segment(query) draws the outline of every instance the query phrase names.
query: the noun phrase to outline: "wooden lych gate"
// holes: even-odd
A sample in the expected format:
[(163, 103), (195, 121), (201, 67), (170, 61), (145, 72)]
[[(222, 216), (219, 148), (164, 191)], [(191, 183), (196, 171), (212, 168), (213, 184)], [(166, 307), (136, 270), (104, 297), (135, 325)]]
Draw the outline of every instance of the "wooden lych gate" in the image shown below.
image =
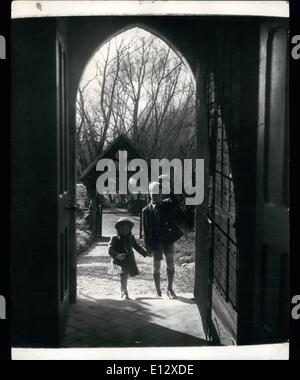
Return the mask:
[[(79, 179), (86, 187), (89, 200), (90, 200), (89, 215), (89, 223), (92, 229), (95, 240), (103, 237), (103, 213), (106, 203), (104, 194), (98, 194), (96, 186), (97, 180), (105, 171), (97, 171), (97, 163), (102, 159), (110, 159), (115, 162), (117, 171), (116, 182), (116, 188), (118, 191), (119, 173), (118, 171), (119, 167), (118, 163), (119, 157), (119, 152), (126, 152), (128, 162), (134, 159), (144, 159), (143, 155), (138, 152), (129, 139), (129, 138), (124, 135), (120, 135), (113, 143), (109, 145), (105, 151), (92, 162), (82, 174)], [(134, 205), (132, 213), (139, 215), (141, 219), (141, 216), (142, 207), (147, 203), (147, 197), (140, 194), (130, 194)], [(128, 180), (137, 171), (127, 171), (127, 176)], [(140, 223), (140, 238), (142, 235), (142, 231), (141, 227), (142, 223)], [(128, 195), (119, 195), (119, 197), (124, 197), (128, 199)]]

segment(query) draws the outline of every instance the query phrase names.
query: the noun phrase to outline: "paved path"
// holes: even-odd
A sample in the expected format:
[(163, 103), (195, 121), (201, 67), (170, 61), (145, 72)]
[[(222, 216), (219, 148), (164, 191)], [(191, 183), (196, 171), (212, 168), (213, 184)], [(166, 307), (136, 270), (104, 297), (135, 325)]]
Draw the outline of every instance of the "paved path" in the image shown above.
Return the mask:
[(139, 236), (139, 232), (140, 218), (135, 216), (129, 215), (127, 211), (125, 210), (111, 208), (113, 209), (105, 209), (103, 215), (103, 229), (102, 233), (103, 237), (110, 237), (111, 235), (116, 233), (115, 228), (114, 226), (117, 220), (122, 217), (129, 217), (135, 224), (133, 230), (134, 235), (138, 238)]
[[(162, 284), (164, 295), (162, 299), (155, 299), (154, 287), (152, 279), (152, 260), (136, 254), (138, 266), (141, 274), (137, 277), (129, 279), (129, 293), (132, 299), (131, 301), (124, 301), (120, 299), (120, 293), (119, 276), (112, 277), (107, 274), (107, 269), (110, 262), (110, 258), (107, 253), (107, 239), (114, 231), (114, 224), (119, 217), (126, 214), (120, 210), (106, 211), (104, 217), (103, 234), (106, 238), (96, 244), (86, 255), (82, 255), (78, 261), (78, 303), (72, 307), (63, 347), (103, 347), (194, 346), (200, 346), (209, 344), (205, 339), (200, 316), (198, 309), (192, 298), (193, 285), (190, 281), (192, 268), (188, 266), (178, 269), (175, 289), (178, 295), (178, 300), (172, 301), (166, 297), (166, 282), (165, 267), (163, 267)], [(130, 217), (136, 222), (134, 233), (138, 237), (139, 219)]]

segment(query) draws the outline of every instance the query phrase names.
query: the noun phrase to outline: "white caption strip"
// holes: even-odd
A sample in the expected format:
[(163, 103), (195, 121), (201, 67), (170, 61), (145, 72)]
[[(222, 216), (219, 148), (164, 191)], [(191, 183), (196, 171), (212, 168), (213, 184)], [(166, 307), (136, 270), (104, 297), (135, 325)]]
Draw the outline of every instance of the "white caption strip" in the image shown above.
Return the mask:
[(12, 6), (12, 18), (45, 17), (67, 16), (118, 15), (222, 15), (245, 16), (289, 17), (289, 3), (286, 1), (13, 1)]

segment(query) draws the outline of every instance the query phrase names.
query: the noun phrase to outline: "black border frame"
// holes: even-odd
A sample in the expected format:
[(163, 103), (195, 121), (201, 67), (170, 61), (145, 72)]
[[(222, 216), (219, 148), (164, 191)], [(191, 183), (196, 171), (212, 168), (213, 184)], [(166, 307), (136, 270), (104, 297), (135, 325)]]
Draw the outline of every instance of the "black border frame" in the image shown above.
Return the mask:
[[(11, 1), (7, 1), (0, 0), (0, 35), (4, 36), (6, 40), (6, 60), (0, 60), (1, 122), (1, 144), (0, 155), (1, 153), (2, 183), (0, 187), (0, 199), (2, 200), (1, 217), (3, 224), (1, 228), (0, 279), (0, 294), (6, 298), (7, 306), (7, 320), (0, 320), (0, 360), (11, 360), (10, 321), (10, 259), (9, 255), (10, 229), (10, 215), (11, 193), (10, 189), (11, 177), (10, 131), (11, 87), (11, 68), (10, 51), (11, 33), (10, 29), (11, 25)], [(291, 295), (291, 300), (294, 295), (300, 295), (300, 287), (299, 272), (300, 268), (299, 249), (299, 239), (296, 238), (297, 234), (297, 195), (300, 194), (299, 185), (296, 181), (293, 183), (294, 178), (293, 174), (298, 170), (297, 166), (297, 138), (299, 118), (299, 97), (300, 81), (299, 77), (300, 71), (300, 60), (294, 60), (290, 55), (290, 130), (291, 142), (290, 146), (291, 200), (291, 259), (290, 263)], [(300, 320), (296, 321), (291, 318), (290, 343), (290, 360), (300, 360)], [(290, 41), (294, 35), (300, 35), (300, 4), (299, 0), (290, 0), (290, 7), (291, 12), (290, 25)], [(290, 50), (293, 46), (290, 42)]]
[[(299, 159), (299, 150), (297, 153), (297, 144), (299, 136), (299, 107), (300, 73), (300, 59), (294, 60), (290, 55), (290, 142), (290, 174), (291, 222), (290, 229), (291, 233), (290, 238), (290, 281), (291, 300), (294, 295), (300, 295), (300, 278), (299, 274), (300, 266), (299, 247), (300, 249), (299, 239), (297, 236), (297, 215), (298, 211), (297, 202), (300, 200), (296, 197), (300, 194), (299, 184), (295, 179), (294, 175), (299, 169), (297, 166), (297, 159)], [(291, 318), (290, 331), (290, 360), (300, 360), (300, 319), (296, 321)], [(300, 35), (300, 2), (296, 0), (291, 0), (290, 3), (291, 16), (290, 21), (290, 42), (293, 36)], [(291, 43), (291, 51), (293, 47)]]
[(1, 209), (2, 207), (1, 218), (2, 223), (0, 235), (1, 236), (0, 269), (0, 294), (6, 298), (7, 320), (0, 320), (0, 360), (11, 360), (10, 325), (10, 257), (9, 253), (10, 233), (10, 208), (11, 198), (10, 183), (11, 185), (10, 170), (10, 105), (11, 101), (10, 86), (10, 17), (11, 1), (1, 1), (0, 6), (0, 33), (6, 40), (6, 60), (0, 60), (0, 69), (1, 113), (1, 146), (0, 150), (2, 167), (2, 186), (0, 186), (0, 198), (2, 201)]

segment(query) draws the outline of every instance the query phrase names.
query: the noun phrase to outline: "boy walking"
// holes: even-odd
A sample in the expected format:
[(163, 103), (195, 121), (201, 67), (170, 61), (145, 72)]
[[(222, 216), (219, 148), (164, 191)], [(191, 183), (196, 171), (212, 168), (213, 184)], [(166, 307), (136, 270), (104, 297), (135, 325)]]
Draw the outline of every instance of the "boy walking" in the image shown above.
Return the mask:
[(152, 253), (153, 259), (153, 278), (158, 298), (162, 296), (160, 281), (161, 263), (164, 254), (166, 259), (167, 269), (168, 287), (167, 294), (170, 299), (176, 299), (177, 297), (173, 289), (173, 284), (175, 273), (175, 254), (174, 243), (182, 237), (183, 233), (178, 226), (178, 222), (183, 218), (182, 213), (175, 203), (173, 199), (163, 199), (160, 182), (152, 182), (149, 187), (149, 191), (151, 199), (150, 203), (142, 210), (143, 222), (144, 242), (146, 249)]

